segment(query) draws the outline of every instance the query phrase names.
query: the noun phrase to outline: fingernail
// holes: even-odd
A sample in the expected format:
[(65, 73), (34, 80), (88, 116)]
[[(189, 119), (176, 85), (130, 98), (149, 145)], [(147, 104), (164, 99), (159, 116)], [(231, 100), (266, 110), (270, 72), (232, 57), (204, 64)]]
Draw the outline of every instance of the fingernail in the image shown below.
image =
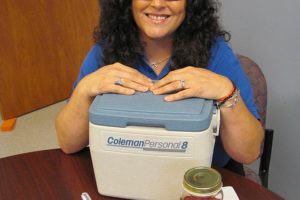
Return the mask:
[(147, 87), (143, 87), (142, 91), (143, 89), (143, 92), (146, 92), (150, 89)]
[(163, 99), (166, 101), (171, 101), (171, 97), (169, 96), (167, 96)]

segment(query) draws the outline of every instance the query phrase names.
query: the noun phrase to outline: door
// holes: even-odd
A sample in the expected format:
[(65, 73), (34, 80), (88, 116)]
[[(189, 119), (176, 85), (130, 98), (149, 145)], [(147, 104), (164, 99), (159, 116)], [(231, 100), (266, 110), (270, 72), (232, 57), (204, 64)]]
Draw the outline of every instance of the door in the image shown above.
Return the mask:
[(81, 64), (86, 54), (93, 44), (93, 29), (97, 24), (99, 13), (98, 0), (0, 0), (0, 110), (3, 120), (17, 117), (24, 114), (57, 102), (69, 97), (71, 92), (72, 84), (76, 78)]

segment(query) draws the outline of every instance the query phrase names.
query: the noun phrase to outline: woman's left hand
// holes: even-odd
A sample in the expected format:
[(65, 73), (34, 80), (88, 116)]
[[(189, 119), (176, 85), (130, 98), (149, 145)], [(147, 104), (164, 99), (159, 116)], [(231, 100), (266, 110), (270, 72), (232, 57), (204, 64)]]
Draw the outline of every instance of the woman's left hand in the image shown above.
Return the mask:
[(188, 66), (184, 68), (172, 71), (166, 76), (162, 79), (156, 82), (153, 87), (149, 89), (156, 95), (171, 93), (171, 94), (165, 97), (165, 101), (174, 101), (178, 100), (192, 97), (196, 97), (208, 99), (219, 99), (229, 94), (233, 87), (232, 83), (227, 77), (217, 74), (206, 69), (193, 67)]
[[(223, 98), (232, 92), (233, 86), (232, 82), (227, 77), (217, 74), (206, 69), (193, 67), (187, 67), (170, 72), (166, 77), (165, 77), (154, 84), (150, 89), (155, 95), (171, 93), (165, 97), (165, 101), (174, 101), (187, 98), (194, 97), (217, 100)], [(258, 156), (260, 152), (260, 148), (263, 137), (263, 130), (259, 121), (251, 114), (241, 98), (238, 104), (233, 109), (221, 108), (221, 119), (220, 134), (224, 148), (228, 155), (235, 160), (239, 162), (248, 164), (254, 161)]]

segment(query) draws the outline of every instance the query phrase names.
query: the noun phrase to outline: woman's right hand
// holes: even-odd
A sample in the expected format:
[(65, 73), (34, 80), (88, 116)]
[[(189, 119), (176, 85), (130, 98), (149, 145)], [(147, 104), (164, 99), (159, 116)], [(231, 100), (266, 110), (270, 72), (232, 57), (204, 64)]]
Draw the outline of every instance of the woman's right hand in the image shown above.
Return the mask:
[[(84, 77), (77, 85), (68, 103), (58, 115), (56, 121), (56, 126), (58, 142), (62, 150), (66, 153), (74, 153), (85, 147), (88, 143), (89, 138), (88, 135), (89, 114), (88, 110), (93, 99), (96, 95), (106, 93), (116, 93), (130, 95), (135, 93), (135, 91), (145, 92), (153, 85), (152, 80), (141, 74), (141, 73), (134, 69), (119, 63), (115, 63), (110, 65), (104, 66), (92, 73)], [(115, 84), (117, 81), (121, 81), (122, 85)]]
[[(120, 94), (131, 95), (135, 93), (135, 91), (146, 92), (153, 85), (152, 80), (145, 76), (135, 69), (124, 65), (120, 63), (113, 63), (115, 64), (107, 65), (102, 67), (96, 71), (88, 75), (81, 80), (77, 86), (77, 88), (80, 92), (84, 96), (92, 98), (99, 94), (108, 93), (116, 93)], [(121, 82), (123, 84), (116, 84), (117, 81)]]

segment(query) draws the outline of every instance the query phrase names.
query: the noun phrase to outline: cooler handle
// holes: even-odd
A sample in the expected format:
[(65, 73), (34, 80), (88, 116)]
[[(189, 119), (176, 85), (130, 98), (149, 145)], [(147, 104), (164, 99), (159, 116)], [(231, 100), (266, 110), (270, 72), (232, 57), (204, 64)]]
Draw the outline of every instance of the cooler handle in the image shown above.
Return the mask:
[(219, 135), (220, 121), (220, 109), (216, 108), (214, 111), (212, 118), (212, 122), (213, 124), (212, 126), (213, 130), (213, 134), (214, 136), (218, 136)]

